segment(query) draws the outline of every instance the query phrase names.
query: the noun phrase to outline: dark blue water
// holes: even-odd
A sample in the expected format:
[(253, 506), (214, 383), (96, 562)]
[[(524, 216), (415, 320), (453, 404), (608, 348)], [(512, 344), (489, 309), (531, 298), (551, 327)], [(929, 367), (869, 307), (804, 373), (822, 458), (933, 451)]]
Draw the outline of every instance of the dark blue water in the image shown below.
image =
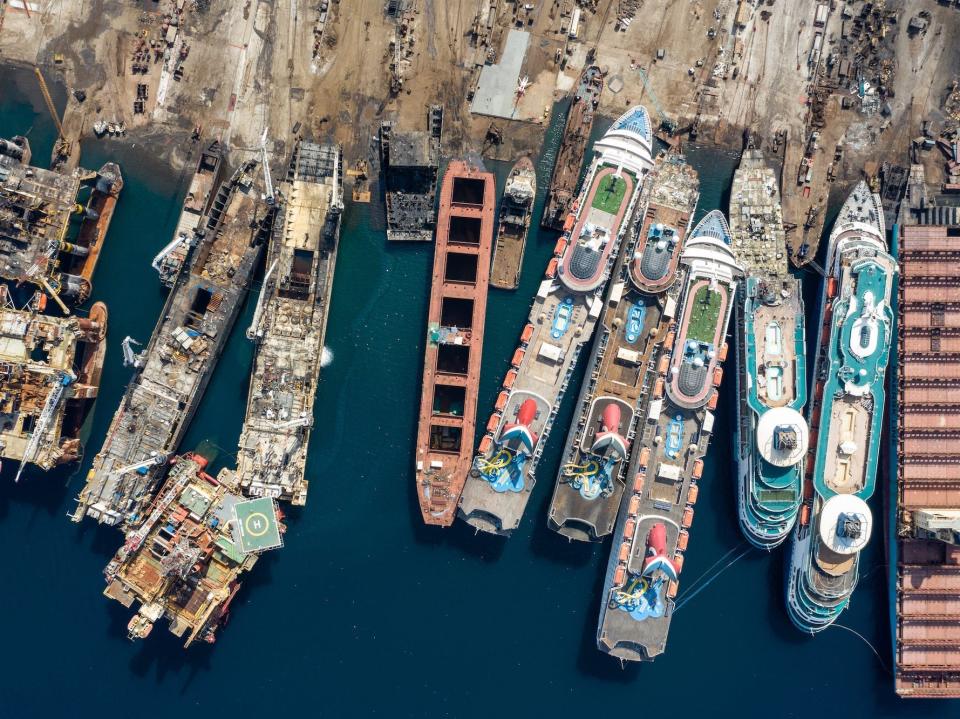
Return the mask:
[[(94, 296), (110, 305), (109, 351), (87, 455), (78, 472), (30, 473), (14, 487), (9, 466), (0, 478), (0, 543), (3, 547), (0, 618), (5, 646), (0, 664), (0, 717), (45, 716), (332, 716), (492, 716), (695, 715), (753, 717), (960, 715), (952, 705), (897, 701), (885, 666), (891, 663), (883, 551), (879, 535), (868, 550), (860, 588), (840, 623), (866, 638), (836, 627), (813, 640), (795, 632), (783, 611), (783, 554), (749, 553), (709, 583), (696, 578), (732, 549), (734, 558), (746, 548), (737, 530), (731, 453), (732, 381), (723, 393), (722, 418), (710, 452), (681, 587), (692, 599), (677, 612), (666, 654), (651, 665), (623, 668), (595, 650), (595, 628), (607, 547), (572, 545), (546, 529), (545, 513), (565, 431), (557, 428), (548, 444), (538, 486), (522, 526), (509, 541), (474, 535), (459, 525), (445, 531), (422, 527), (413, 490), (412, 467), (432, 247), (386, 244), (379, 207), (354, 204), (346, 211), (327, 340), (335, 358), (320, 382), (309, 465), (311, 496), (307, 508), (291, 513), (284, 550), (265, 555), (246, 580), (217, 644), (184, 651), (161, 622), (147, 642), (130, 643), (124, 629), (131, 612), (102, 597), (102, 569), (121, 540), (116, 531), (68, 522), (66, 515), (131, 373), (122, 367), (119, 342), (127, 334), (146, 341), (164, 298), (148, 260), (171, 236), (185, 180), (152, 163), (145, 148), (100, 141), (84, 147), (84, 165), (97, 166), (109, 156), (121, 161), (127, 181), (94, 282)], [(529, 239), (519, 291), (490, 294), (479, 415), (488, 413), (557, 235), (541, 231)], [(215, 464), (230, 464), (244, 409), (251, 350), (242, 333), (252, 313), (252, 301), (245, 309), (183, 448), (207, 441), (221, 449)], [(31, 129), (36, 158), (45, 158), (54, 137), (47, 121), (33, 110), (28, 97), (0, 80), (0, 136)], [(736, 155), (693, 147), (687, 155), (702, 175), (699, 215), (726, 204)], [(550, 164), (540, 158), (537, 212), (541, 210)], [(560, 429), (569, 422), (574, 386), (557, 422)], [(509, 168), (495, 164), (501, 185)]]

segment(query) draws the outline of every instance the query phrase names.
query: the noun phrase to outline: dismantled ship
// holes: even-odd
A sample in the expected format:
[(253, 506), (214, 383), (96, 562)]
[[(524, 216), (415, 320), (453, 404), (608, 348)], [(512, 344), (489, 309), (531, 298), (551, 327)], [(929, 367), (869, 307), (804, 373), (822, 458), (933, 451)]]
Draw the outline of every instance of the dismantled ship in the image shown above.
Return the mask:
[(137, 601), (140, 606), (127, 625), (130, 640), (145, 638), (159, 619), (166, 617), (171, 632), (178, 637), (186, 636), (185, 647), (200, 639), (212, 644), (218, 628), (225, 622), (230, 604), (240, 587), (238, 578), (255, 564), (261, 552), (281, 546), (283, 527), (272, 499), (244, 500), (240, 493), (238, 478), (229, 469), (223, 469), (215, 478), (204, 472), (208, 461), (195, 453), (174, 458), (164, 485), (146, 516), (130, 525), (123, 545), (105, 569), (106, 588), (103, 594), (129, 608)]
[(511, 290), (517, 288), (536, 194), (536, 175), (533, 163), (529, 157), (522, 157), (515, 164), (506, 182), (499, 212), (499, 225), (493, 252), (490, 283), (494, 288)]
[(571, 101), (566, 120), (563, 137), (557, 156), (540, 225), (548, 229), (563, 230), (566, 219), (571, 212), (581, 168), (592, 129), (594, 116), (604, 84), (603, 75), (598, 66), (588, 66), (582, 73), (577, 90)]
[(651, 660), (664, 651), (696, 503), (707, 450), (713, 432), (722, 368), (727, 352), (725, 337), (741, 272), (729, 245), (729, 230), (721, 212), (714, 209), (699, 222), (687, 240), (680, 259), (684, 286), (677, 318), (662, 346), (663, 360), (657, 363), (657, 381), (665, 385), (665, 395), (651, 399), (639, 423), (629, 469), (630, 491), (624, 493), (605, 578), (597, 638), (599, 650), (625, 661)]
[(87, 318), (73, 317), (61, 318), (13, 308), (7, 287), (0, 284), (0, 297), (4, 306), (0, 311), (0, 449), (0, 456), (20, 462), (19, 478), (26, 464), (32, 463), (46, 471), (59, 464), (78, 461), (82, 454), (80, 429), (97, 395), (106, 347), (107, 310), (103, 302), (94, 303)]
[(295, 149), (286, 181), (280, 184), (281, 205), (268, 250), (268, 268), (248, 337), (257, 343), (245, 419), (239, 443), (237, 474), (247, 496), (278, 498), (302, 506), (306, 500), (308, 484), (305, 475), (308, 443), (313, 422), (313, 406), (320, 370), (338, 246), (342, 208), (342, 159), (340, 146), (300, 142)]
[(428, 319), (423, 381), (416, 450), (416, 473), (417, 493), (424, 523), (445, 526), (452, 524), (473, 454), (477, 395), (480, 376), (483, 334), (487, 299), (495, 201), (495, 177), (460, 161), (452, 161), (446, 170), (442, 183)]
[(565, 229), (538, 290), (508, 372), (460, 500), (460, 517), (479, 530), (508, 535), (517, 528), (535, 483), (535, 471), (560, 404), (583, 346), (588, 342), (602, 313), (605, 286), (634, 212), (646, 174), (653, 167), (651, 123), (644, 107), (636, 106), (619, 118), (594, 148), (596, 154), (580, 194), (564, 224)]
[(148, 346), (135, 362), (137, 368), (86, 479), (72, 519), (79, 521), (86, 515), (108, 525), (136, 523), (144, 506), (150, 500), (167, 458), (175, 451), (191, 420), (219, 358), (247, 292), (273, 218), (273, 208), (262, 202), (257, 161), (244, 164), (219, 190), (206, 217), (204, 237), (193, 254), (189, 271), (181, 273), (168, 297)]
[(800, 280), (790, 276), (777, 180), (759, 150), (747, 149), (735, 174), (730, 203), (730, 222), (733, 252), (747, 275), (738, 289), (736, 314), (738, 419), (735, 444), (738, 469), (738, 515), (742, 532), (754, 547), (770, 550), (784, 541), (795, 523), (801, 502), (803, 462), (807, 452), (809, 433), (802, 411), (807, 399), (806, 355), (804, 309)]
[(675, 313), (680, 286), (675, 282), (679, 259), (699, 195), (699, 176), (680, 156), (666, 155), (658, 159), (647, 181), (648, 190), (641, 196), (642, 218), (639, 228), (633, 231), (612, 276), (574, 420), (569, 431), (549, 512), (549, 526), (570, 539), (596, 541), (612, 533), (626, 482), (625, 473), (639, 415), (650, 396), (662, 398), (664, 381), (656, 382), (656, 359)]
[(814, 375), (815, 388), (809, 413), (812, 477), (807, 478), (800, 520), (795, 525), (787, 586), (787, 609), (792, 622), (802, 631), (815, 633), (831, 625), (848, 604), (857, 582), (859, 553), (867, 545), (873, 528), (873, 516), (867, 504), (875, 489), (885, 396), (884, 379), (893, 327), (892, 295), (897, 263), (886, 249), (883, 213), (879, 198), (861, 181), (844, 203), (829, 239), (821, 301), (820, 328)]
[(213, 141), (206, 150), (201, 152), (197, 167), (188, 189), (172, 240), (157, 255), (152, 262), (152, 267), (157, 271), (164, 286), (172, 288), (177, 277), (198, 237), (197, 233), (220, 181), (222, 170), (222, 150), (219, 142)]
[[(81, 304), (90, 297), (92, 278), (123, 182), (120, 168), (114, 163), (107, 163), (97, 172), (78, 171), (69, 176), (29, 165), (30, 148), (26, 138), (18, 137), (10, 141), (0, 141), (0, 277), (18, 283), (28, 282), (38, 286), (69, 315), (68, 304)], [(84, 193), (89, 193), (85, 205), (79, 200)], [(81, 218), (79, 223), (72, 223), (73, 216)]]

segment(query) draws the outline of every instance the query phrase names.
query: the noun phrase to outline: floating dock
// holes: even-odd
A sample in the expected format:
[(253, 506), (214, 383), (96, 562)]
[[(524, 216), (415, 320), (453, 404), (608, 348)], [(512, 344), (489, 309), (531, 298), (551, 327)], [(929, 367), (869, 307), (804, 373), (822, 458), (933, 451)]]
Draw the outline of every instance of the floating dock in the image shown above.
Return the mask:
[(663, 397), (663, 382), (657, 382), (656, 361), (673, 319), (681, 286), (675, 282), (679, 261), (699, 195), (699, 177), (681, 156), (668, 155), (659, 157), (646, 182), (646, 188), (638, 203), (643, 219), (631, 231), (611, 278), (574, 420), (569, 430), (549, 512), (549, 527), (571, 539), (596, 542), (612, 533), (626, 484), (626, 471), (639, 417), (651, 397)]
[(582, 165), (592, 129), (594, 116), (604, 84), (603, 75), (599, 67), (589, 66), (584, 70), (568, 111), (562, 139), (556, 160), (541, 221), (542, 227), (563, 231), (566, 220), (571, 211)]
[(798, 516), (802, 494), (803, 462), (808, 448), (809, 432), (802, 412), (807, 400), (806, 346), (803, 297), (800, 281), (790, 275), (777, 179), (758, 149), (745, 150), (734, 177), (730, 203), (730, 223), (733, 253), (747, 275), (739, 286), (735, 312), (737, 357), (736, 377), (738, 419), (735, 443), (738, 470), (737, 487), (739, 520), (742, 532), (754, 547), (770, 550), (785, 541)]
[(262, 552), (282, 545), (283, 528), (273, 499), (246, 500), (240, 495), (238, 477), (225, 468), (215, 478), (205, 473), (208, 460), (193, 453), (174, 458), (162, 489), (144, 517), (129, 525), (123, 545), (105, 569), (106, 588), (103, 594), (129, 608), (138, 603), (137, 613), (128, 622), (128, 635), (131, 640), (146, 638), (158, 620), (165, 618), (173, 635), (184, 638), (186, 647), (199, 640), (212, 643), (220, 626), (225, 623), (230, 604), (240, 587), (239, 577), (251, 569)]
[(897, 370), (891, 399), (896, 410), (891, 425), (892, 480), (891, 507), (892, 535), (888, 538), (891, 567), (890, 603), (892, 612), (896, 692), (899, 696), (917, 698), (960, 698), (960, 477), (956, 470), (960, 460), (960, 281), (960, 251), (957, 244), (960, 222), (951, 217), (945, 224), (937, 223), (929, 202), (925, 202), (919, 216), (900, 227), (898, 256), (901, 272), (897, 318), (899, 334)]
[(222, 149), (218, 141), (214, 141), (201, 153), (196, 170), (189, 186), (172, 240), (157, 254), (152, 263), (152, 267), (158, 272), (162, 285), (172, 289), (178, 274), (186, 261), (189, 252), (199, 239), (197, 233), (219, 186), (223, 167), (222, 156)]
[(519, 345), (514, 354), (461, 497), (459, 516), (475, 529), (508, 536), (518, 527), (536, 480), (535, 474), (544, 446), (581, 351), (590, 340), (603, 311), (605, 287), (629, 228), (645, 177), (653, 165), (651, 128), (646, 109), (636, 106), (619, 118), (594, 148), (596, 153), (578, 199), (564, 223), (564, 230), (535, 297)]
[(94, 303), (87, 318), (73, 316), (64, 318), (39, 314), (30, 309), (15, 310), (6, 285), (0, 285), (0, 301), (4, 306), (0, 311), (0, 415), (2, 422), (0, 433), (0, 457), (20, 462), (21, 472), (25, 464), (31, 463), (46, 471), (57, 465), (78, 461), (82, 455), (80, 428), (97, 396), (105, 351), (107, 309), (103, 303)]
[(416, 450), (416, 475), (417, 493), (424, 523), (445, 526), (452, 524), (473, 454), (477, 396), (480, 374), (495, 207), (495, 177), (490, 173), (482, 172), (461, 161), (452, 161), (445, 172), (441, 192), (428, 319), (423, 381)]
[(533, 163), (529, 157), (522, 157), (514, 165), (506, 182), (499, 212), (499, 223), (493, 253), (490, 282), (491, 286), (500, 289), (514, 290), (518, 287), (523, 257), (531, 220), (531, 215), (536, 194), (536, 173)]
[(638, 425), (628, 473), (629, 489), (623, 496), (605, 576), (597, 637), (598, 649), (623, 661), (651, 661), (665, 650), (685, 553), (687, 549), (706, 455), (713, 431), (723, 364), (727, 354), (726, 333), (742, 271), (731, 252), (728, 226), (721, 212), (714, 209), (699, 222), (687, 240), (680, 259), (683, 288), (677, 318), (663, 343), (657, 363), (658, 380), (666, 387), (662, 397), (651, 399)]
[(167, 458), (175, 452), (202, 397), (248, 291), (253, 272), (272, 226), (274, 211), (261, 198), (259, 162), (248, 162), (221, 186), (206, 217), (204, 237), (192, 256), (189, 272), (181, 273), (168, 297), (148, 346), (135, 361), (137, 368), (78, 497), (73, 521), (80, 521), (85, 515), (109, 525), (137, 523), (160, 478)]
[(278, 186), (281, 205), (270, 241), (267, 260), (267, 272), (248, 337), (257, 344), (243, 428), (239, 442), (237, 474), (245, 494), (254, 497), (269, 497), (302, 505), (306, 502), (308, 484), (305, 474), (309, 438), (313, 422), (313, 406), (319, 378), (340, 233), (343, 190), (342, 156), (340, 146), (300, 142), (295, 148), (287, 179)]

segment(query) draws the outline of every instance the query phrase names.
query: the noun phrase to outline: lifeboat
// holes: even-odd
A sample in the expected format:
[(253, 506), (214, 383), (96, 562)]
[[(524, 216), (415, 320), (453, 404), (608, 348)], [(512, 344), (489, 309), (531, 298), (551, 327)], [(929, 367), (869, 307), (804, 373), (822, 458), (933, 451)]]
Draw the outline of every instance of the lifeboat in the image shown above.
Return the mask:
[(524, 357), (525, 353), (524, 348), (517, 348), (512, 358), (511, 362), (511, 366), (517, 368), (519, 367)]
[(636, 526), (636, 521), (631, 518), (627, 520), (625, 525), (624, 536), (624, 540), (628, 541), (632, 540), (635, 534)]
[(644, 472), (638, 472), (635, 477), (633, 491), (639, 495), (642, 491), (644, 483)]
[(555, 277), (557, 270), (558, 262), (557, 258), (552, 258), (549, 263), (546, 272), (546, 277), (551, 279)]
[[(566, 233), (573, 229), (576, 219), (575, 215), (571, 213), (567, 215), (564, 222), (562, 230), (565, 234)], [(562, 238), (560, 242), (563, 242)]]
[(668, 333), (668, 334), (664, 342), (664, 348), (669, 351), (673, 348), (675, 337), (675, 333), (672, 331)]
[(500, 413), (505, 407), (509, 398), (509, 392), (505, 391), (501, 391), (498, 396), (495, 405), (495, 410)]
[(689, 542), (689, 532), (686, 530), (681, 530), (678, 536), (677, 546), (679, 550), (684, 551), (686, 550)]
[(618, 566), (615, 572), (614, 581), (614, 586), (618, 587), (623, 586), (626, 578), (626, 571), (624, 566)]
[(668, 598), (673, 599), (676, 597), (678, 590), (678, 581), (670, 581), (668, 587), (667, 594)]
[(834, 277), (827, 278), (826, 294), (828, 298), (832, 298), (836, 295), (836, 291), (837, 283)]
[(639, 466), (644, 468), (648, 465), (650, 454), (650, 447), (642, 447), (639, 457)]
[(669, 367), (670, 358), (668, 354), (663, 354), (660, 358), (657, 369), (658, 373), (662, 375), (666, 373)]
[(636, 515), (639, 509), (640, 499), (638, 496), (634, 495), (630, 500), (628, 506), (628, 515)]
[(518, 375), (517, 371), (511, 368), (507, 373), (504, 379), (503, 386), (504, 388), (509, 389), (512, 387)]
[(708, 399), (707, 408), (710, 410), (715, 410), (718, 404), (719, 394), (715, 392), (711, 394), (709, 401)]
[(562, 237), (558, 239), (553, 252), (554, 257), (559, 257), (562, 255), (567, 243), (565, 239)]
[(694, 511), (692, 507), (689, 506), (685, 508), (682, 519), (681, 526), (686, 529), (688, 529), (691, 527), (694, 515)]
[(485, 455), (492, 449), (493, 441), (491, 435), (485, 435), (482, 439), (479, 445), (479, 452)]
[(703, 472), (704, 464), (703, 459), (697, 459), (694, 463), (691, 474), (694, 479), (698, 479), (701, 478)]
[(810, 521), (810, 514), (811, 510), (809, 505), (805, 503), (802, 505), (800, 515), (800, 522), (801, 526), (808, 526)]
[(690, 506), (695, 505), (698, 498), (699, 488), (697, 484), (691, 484), (688, 494), (687, 502)]
[(487, 431), (493, 433), (499, 425), (500, 417), (500, 413), (494, 412), (490, 417), (487, 424)]
[(684, 559), (682, 554), (678, 553), (674, 555), (673, 561), (676, 571), (678, 575), (681, 573)]
[(719, 350), (718, 357), (718, 361), (723, 363), (726, 359), (728, 351), (728, 345), (725, 341)]
[(655, 399), (659, 399), (663, 397), (664, 391), (664, 382), (663, 378), (658, 378), (655, 384), (654, 391), (653, 395)]
[(619, 552), (618, 557), (619, 562), (626, 563), (630, 555), (631, 547), (631, 543), (626, 541), (621, 544)]
[(720, 367), (715, 367), (713, 375), (713, 385), (718, 388), (721, 385), (723, 376), (723, 369)]
[(528, 323), (524, 328), (522, 332), (520, 340), (522, 344), (528, 343), (532, 336), (534, 332), (534, 326), (532, 323)]

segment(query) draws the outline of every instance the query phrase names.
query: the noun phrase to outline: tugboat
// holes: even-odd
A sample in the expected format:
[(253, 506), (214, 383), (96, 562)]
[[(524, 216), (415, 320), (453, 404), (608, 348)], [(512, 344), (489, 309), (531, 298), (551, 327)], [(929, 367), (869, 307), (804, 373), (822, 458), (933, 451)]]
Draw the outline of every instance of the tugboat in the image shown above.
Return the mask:
[(494, 245), (490, 283), (495, 288), (512, 290), (518, 287), (524, 251), (529, 229), (532, 209), (536, 193), (536, 175), (533, 163), (529, 157), (524, 156), (515, 163), (507, 180), (500, 207), (497, 237)]

